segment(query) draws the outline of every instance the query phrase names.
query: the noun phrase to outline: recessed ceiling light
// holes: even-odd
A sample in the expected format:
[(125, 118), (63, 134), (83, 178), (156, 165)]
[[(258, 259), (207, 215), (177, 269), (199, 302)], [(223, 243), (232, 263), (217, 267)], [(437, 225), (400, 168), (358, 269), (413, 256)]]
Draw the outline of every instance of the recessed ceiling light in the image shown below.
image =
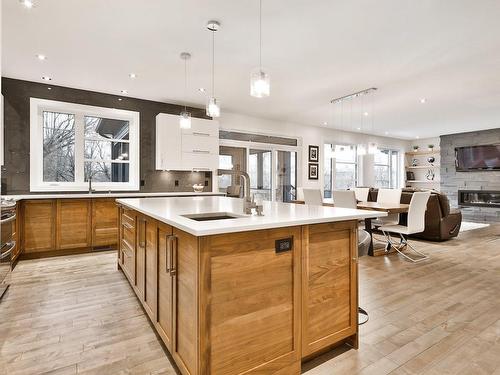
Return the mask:
[(47, 76), (42, 76), (42, 80), (46, 81), (50, 81), (53, 79), (51, 77)]
[(418, 139), (421, 137), (417, 136), (414, 138)]
[(128, 92), (127, 90), (121, 90), (121, 93), (125, 95), (129, 93)]
[(205, 88), (199, 88), (198, 91), (202, 93), (205, 93), (206, 92)]
[(369, 116), (369, 113), (368, 112), (364, 112), (363, 114), (365, 117)]
[(362, 129), (359, 127), (356, 129), (359, 131)]
[(386, 131), (383, 133), (386, 135), (390, 134)]
[(326, 126), (329, 124), (325, 121), (324, 123), (323, 121), (323, 125)]
[(36, 56), (39, 60), (43, 61), (46, 60), (46, 56), (42, 54), (37, 54)]
[(421, 98), (420, 101), (422, 104), (426, 103), (426, 98)]
[(25, 7), (29, 9), (33, 8), (34, 4), (35, 3), (31, 0), (19, 0), (21, 4), (25, 6)]
[(129, 77), (132, 79), (138, 78), (136, 77), (138, 76), (134, 73), (129, 73)]

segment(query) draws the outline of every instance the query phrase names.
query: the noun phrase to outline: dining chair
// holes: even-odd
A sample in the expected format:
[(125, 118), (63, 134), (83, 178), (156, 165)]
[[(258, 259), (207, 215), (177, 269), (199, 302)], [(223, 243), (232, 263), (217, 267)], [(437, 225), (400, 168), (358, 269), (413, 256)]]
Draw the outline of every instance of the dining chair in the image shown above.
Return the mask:
[[(378, 228), (384, 235), (390, 245), (388, 250), (392, 247), (407, 259), (413, 262), (418, 262), (429, 259), (429, 256), (415, 249), (408, 241), (408, 236), (417, 233), (424, 231), (425, 225), (425, 213), (430, 195), (430, 191), (424, 192), (414, 192), (409, 205), (407, 225), (406, 226), (397, 224), (395, 225), (384, 225)], [(402, 249), (407, 246), (421, 257), (417, 259), (413, 258), (408, 255), (403, 253)], [(391, 233), (400, 235), (400, 243), (396, 244), (391, 237)]]
[(310, 189), (302, 188), (304, 199), (305, 204), (312, 205), (321, 205), (323, 204), (323, 200), (322, 196), (321, 191), (320, 189)]
[[(402, 191), (401, 189), (386, 189), (382, 188), (378, 190), (377, 199), (377, 203), (400, 204), (401, 197)], [(399, 214), (389, 214), (385, 217), (379, 218), (373, 221), (374, 226), (388, 225), (395, 225), (399, 223)]]
[(364, 187), (358, 187), (354, 188), (355, 195), (357, 200), (360, 201), (364, 202), (368, 201), (368, 197), (370, 188)]
[(355, 193), (353, 190), (335, 190), (333, 193), (333, 199), (334, 205), (335, 207), (348, 208), (356, 209), (357, 205)]

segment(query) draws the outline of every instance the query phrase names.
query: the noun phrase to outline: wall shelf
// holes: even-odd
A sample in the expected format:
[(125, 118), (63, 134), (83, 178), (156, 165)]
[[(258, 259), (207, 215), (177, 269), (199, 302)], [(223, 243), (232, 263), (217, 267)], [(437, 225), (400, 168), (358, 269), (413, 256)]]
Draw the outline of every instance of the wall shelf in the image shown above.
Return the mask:
[(407, 152), (404, 154), (411, 156), (418, 156), (433, 155), (440, 154), (440, 150), (438, 148), (436, 151), (436, 149), (432, 151), (413, 151)]
[(440, 168), (440, 165), (431, 165), (427, 166), (406, 166), (406, 169), (425, 169)]

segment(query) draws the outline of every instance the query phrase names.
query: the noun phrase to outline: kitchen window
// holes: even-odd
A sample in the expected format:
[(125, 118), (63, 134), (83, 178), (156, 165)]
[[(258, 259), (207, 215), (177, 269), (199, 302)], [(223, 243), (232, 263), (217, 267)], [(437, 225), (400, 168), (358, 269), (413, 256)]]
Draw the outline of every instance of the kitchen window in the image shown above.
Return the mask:
[(102, 191), (123, 190), (139, 190), (139, 113), (136, 112), (32, 98), (30, 104), (30, 191), (87, 191), (91, 179), (93, 189)]
[(399, 174), (399, 152), (396, 150), (385, 149), (381, 148), (376, 151), (374, 159), (375, 185), (378, 188), (398, 188)]
[(357, 169), (357, 149), (355, 145), (339, 145), (325, 144), (325, 150), (324, 185), (324, 198), (331, 198), (333, 190), (342, 190), (351, 189), (357, 186), (358, 173)]

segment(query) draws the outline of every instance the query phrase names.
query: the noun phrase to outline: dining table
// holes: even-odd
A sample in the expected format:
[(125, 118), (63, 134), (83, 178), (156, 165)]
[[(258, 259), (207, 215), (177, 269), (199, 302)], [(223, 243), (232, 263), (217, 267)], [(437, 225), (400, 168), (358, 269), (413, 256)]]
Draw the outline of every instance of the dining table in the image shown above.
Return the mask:
[[(381, 211), (385, 212), (389, 215), (392, 214), (396, 214), (407, 213), (409, 209), (409, 204), (395, 203), (374, 202), (368, 201), (357, 201), (357, 208), (360, 209), (375, 211)], [(373, 227), (372, 218), (364, 218), (365, 227), (365, 231), (369, 232), (370, 238), (370, 243), (368, 253), (369, 256), (374, 256), (373, 235)], [(332, 198), (324, 198), (322, 205), (328, 207), (335, 207), (334, 202)], [(305, 201), (301, 200), (295, 200), (290, 203), (305, 204)]]

